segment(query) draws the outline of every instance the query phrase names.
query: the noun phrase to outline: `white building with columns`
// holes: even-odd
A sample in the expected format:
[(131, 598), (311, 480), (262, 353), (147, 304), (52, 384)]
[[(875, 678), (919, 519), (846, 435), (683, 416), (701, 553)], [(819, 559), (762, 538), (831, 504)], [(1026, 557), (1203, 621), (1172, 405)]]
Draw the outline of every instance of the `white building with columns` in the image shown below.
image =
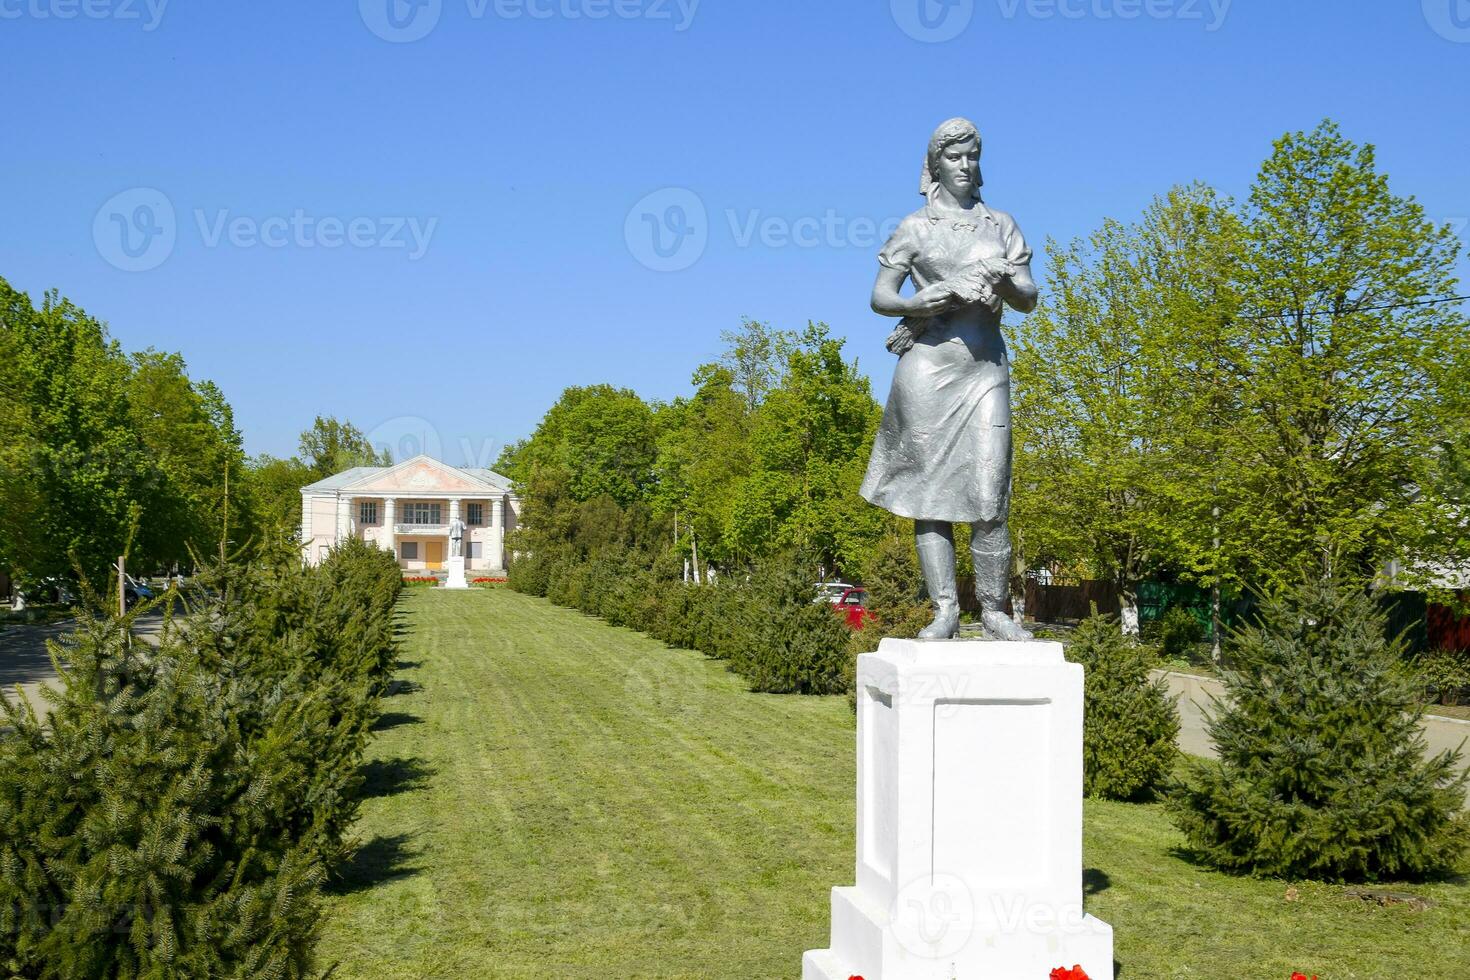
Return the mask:
[(426, 456), (418, 456), (390, 467), (355, 467), (302, 488), (301, 537), (305, 561), (317, 564), (337, 542), (353, 536), (393, 551), (404, 571), (436, 571), (444, 568), (450, 553), (450, 527), (456, 518), (464, 524), (463, 545), (467, 571), (488, 574), (503, 573), (505, 566), (505, 535), (516, 526), (520, 505), (508, 479), (487, 469), (457, 468)]

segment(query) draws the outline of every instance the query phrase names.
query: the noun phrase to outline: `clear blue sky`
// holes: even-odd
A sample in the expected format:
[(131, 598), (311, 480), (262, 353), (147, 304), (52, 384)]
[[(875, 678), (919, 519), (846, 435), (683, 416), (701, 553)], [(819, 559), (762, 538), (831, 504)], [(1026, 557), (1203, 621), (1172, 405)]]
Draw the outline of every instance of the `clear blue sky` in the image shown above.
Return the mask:
[(661, 399), (687, 392), (691, 370), (719, 352), (719, 333), (747, 316), (789, 326), (826, 319), (885, 395), (893, 360), (880, 346), (889, 326), (866, 307), (878, 245), (870, 227), (914, 209), (923, 147), (934, 124), (951, 115), (969, 115), (982, 128), (987, 201), (1012, 212), (1035, 244), (1085, 234), (1107, 216), (1130, 217), (1171, 184), (1198, 179), (1239, 195), (1277, 135), (1335, 117), (1351, 139), (1374, 142), (1397, 191), (1417, 195), (1432, 216), (1464, 226), (1470, 217), (1470, 1), (1458, 0), (880, 0), (172, 0), (1, 0), (0, 274), (35, 296), (53, 285), (106, 321), (125, 347), (182, 351), (195, 377), (214, 379), (232, 400), (250, 452), (288, 454), (315, 413), (343, 416), (406, 451), (419, 439), (453, 463), (487, 463), (503, 443), (525, 435), (564, 386), (606, 381)]

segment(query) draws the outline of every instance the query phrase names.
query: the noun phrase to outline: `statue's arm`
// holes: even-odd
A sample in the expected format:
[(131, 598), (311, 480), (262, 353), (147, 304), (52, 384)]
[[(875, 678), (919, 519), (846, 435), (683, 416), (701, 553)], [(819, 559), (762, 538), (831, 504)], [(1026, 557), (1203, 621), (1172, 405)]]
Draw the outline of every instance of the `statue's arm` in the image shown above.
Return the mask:
[(996, 290), (1009, 306), (1023, 314), (1031, 312), (1036, 306), (1039, 290), (1032, 276), (1030, 265), (1032, 253), (1014, 219), (1008, 221), (1005, 238), (1007, 251), (1006, 259), (1009, 266), (1009, 274), (997, 282)]
[(1022, 264), (1012, 264), (1011, 274), (997, 282), (997, 290), (1008, 305), (1022, 314), (1032, 312), (1037, 302), (1039, 291), (1031, 273), (1029, 262)]
[(942, 283), (936, 283), (924, 288), (909, 297), (902, 296), (899, 291), (908, 274), (905, 270), (892, 268), (881, 263), (871, 298), (871, 307), (877, 314), (893, 317), (913, 316), (918, 317), (931, 317), (943, 312), (955, 304), (953, 289)]

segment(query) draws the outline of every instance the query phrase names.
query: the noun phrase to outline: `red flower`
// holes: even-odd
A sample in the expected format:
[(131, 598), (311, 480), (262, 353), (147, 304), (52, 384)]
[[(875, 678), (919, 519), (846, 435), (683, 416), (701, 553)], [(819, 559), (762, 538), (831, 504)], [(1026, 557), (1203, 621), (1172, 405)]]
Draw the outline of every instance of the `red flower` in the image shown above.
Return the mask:
[[(1306, 975), (1299, 972), (1294, 972), (1291, 976), (1290, 980), (1308, 980)], [(1317, 976), (1313, 975), (1310, 980), (1318, 980)]]
[(1053, 969), (1050, 974), (1050, 980), (1091, 980), (1079, 964), (1070, 969), (1060, 967)]
[(848, 980), (864, 980), (863, 976), (857, 975), (853, 975), (848, 978)]

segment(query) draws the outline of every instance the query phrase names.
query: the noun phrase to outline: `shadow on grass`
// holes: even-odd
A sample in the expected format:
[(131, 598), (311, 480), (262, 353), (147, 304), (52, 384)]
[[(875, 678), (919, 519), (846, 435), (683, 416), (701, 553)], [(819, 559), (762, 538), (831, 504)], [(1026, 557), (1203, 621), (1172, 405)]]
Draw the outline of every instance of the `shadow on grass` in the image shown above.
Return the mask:
[(416, 669), (422, 666), (422, 661), (398, 660), (395, 664), (395, 669), (400, 671)]
[(417, 693), (423, 690), (423, 685), (415, 681), (394, 678), (389, 684), (385, 694), (386, 698), (404, 694), (410, 694)]
[(423, 788), (429, 778), (434, 774), (434, 770), (418, 757), (375, 760), (364, 764), (361, 769), (363, 780), (361, 795), (364, 799), (388, 797)]
[(415, 715), (404, 712), (384, 712), (379, 717), (370, 730), (374, 733), (378, 733), (405, 726), (422, 724), (422, 719)]
[(365, 891), (385, 882), (417, 874), (422, 869), (407, 863), (420, 855), (419, 849), (411, 847), (412, 836), (407, 833), (388, 836), (380, 835), (362, 845), (342, 867), (326, 889), (330, 894), (343, 895)]
[(1088, 868), (1083, 871), (1082, 879), (1084, 896), (1089, 897), (1100, 893), (1108, 889), (1111, 885), (1110, 876), (1102, 870), (1094, 868)]

